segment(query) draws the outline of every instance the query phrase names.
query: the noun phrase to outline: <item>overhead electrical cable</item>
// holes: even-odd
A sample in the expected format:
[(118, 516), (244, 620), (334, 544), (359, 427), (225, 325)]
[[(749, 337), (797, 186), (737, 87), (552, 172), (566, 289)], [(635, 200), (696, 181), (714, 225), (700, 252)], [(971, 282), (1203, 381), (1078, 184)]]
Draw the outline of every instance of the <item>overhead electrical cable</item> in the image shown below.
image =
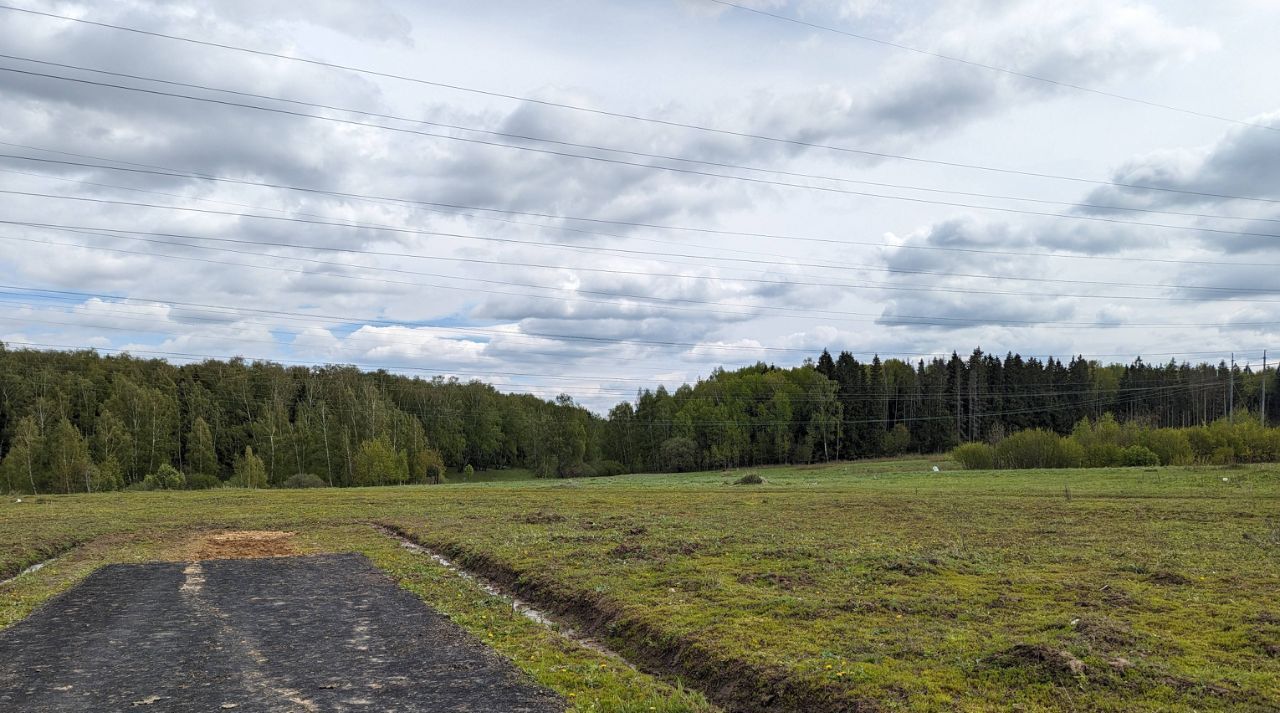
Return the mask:
[[(1040, 257), (1061, 259), (1195, 265), (1263, 267), (1280, 267), (1280, 263), (1268, 263), (1161, 258), (1152, 256), (1134, 257), (1111, 255), (1076, 255), (1053, 252), (1015, 251), (967, 247), (887, 243), (729, 230), (628, 221), (504, 209), (363, 194), (214, 175), (164, 167), (0, 141), (1, 145), (101, 161), (128, 164), (123, 166), (95, 163), (84, 163), (10, 154), (0, 154), (0, 159), (20, 160), (79, 168), (191, 179), (293, 191), (345, 199), (365, 200), (380, 205), (393, 204), (424, 207), (451, 215), (464, 211), (533, 217), (551, 220), (581, 222), (639, 228), (735, 237), (746, 237), (819, 243), (841, 246), (862, 246), (903, 250), (914, 250), (1025, 257)], [(513, 224), (622, 239), (635, 240), (636, 236), (593, 231), (563, 226), (517, 221)], [(729, 249), (730, 252), (780, 257), (773, 254)], [(688, 242), (677, 242), (645, 240), (649, 242), (690, 246)], [(724, 250), (722, 246), (692, 245), (700, 248)], [(1262, 222), (1280, 222), (1280, 219), (1257, 218)], [(117, 185), (124, 190), (140, 190)]]
[[(704, 177), (744, 182), (752, 184), (854, 196), (882, 200), (896, 201), (1051, 218), (1227, 235), (1277, 237), (1270, 234), (1161, 223), (1142, 222), (1102, 216), (1052, 212), (894, 195), (783, 181), (611, 158), (438, 133), (259, 105), (84, 79), (18, 69), (11, 67), (0, 67), (0, 71), (29, 76), (226, 106), (377, 129), (426, 137), (582, 160)], [(209, 91), (221, 91), (205, 87)]]
[(0, 3), (0, 9), (139, 35), (265, 57), (456, 91), (591, 114), (793, 146), (826, 150), (883, 159), (890, 159), (943, 166), (1097, 185), (1225, 199), (1280, 203), (1280, 199), (1228, 195), (1158, 186), (1092, 179), (968, 163), (930, 159), (906, 155), (848, 147), (727, 129), (624, 112), (602, 109), (471, 87), (349, 65), (149, 30)]

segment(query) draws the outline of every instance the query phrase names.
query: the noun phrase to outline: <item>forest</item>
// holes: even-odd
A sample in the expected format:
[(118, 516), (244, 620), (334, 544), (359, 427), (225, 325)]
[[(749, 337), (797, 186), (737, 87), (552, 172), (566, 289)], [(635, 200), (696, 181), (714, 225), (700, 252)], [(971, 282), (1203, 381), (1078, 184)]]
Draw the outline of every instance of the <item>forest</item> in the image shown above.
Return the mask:
[[(1280, 391), (1275, 375), (1223, 363), (1103, 364), (1078, 357), (1067, 361), (982, 353), (911, 363), (896, 359), (859, 361), (849, 352), (822, 355), (790, 369), (761, 363), (732, 371), (718, 370), (692, 385), (642, 390), (601, 417), (563, 395), (552, 402), (527, 394), (506, 394), (483, 382), (418, 378), (339, 365), (309, 367), (237, 360), (183, 364), (98, 353), (9, 349), (0, 344), (0, 490), (11, 492), (77, 492), (149, 487), (284, 486), (301, 482), (338, 486), (434, 482), (450, 470), (524, 468), (548, 478), (654, 471), (679, 471), (941, 452), (968, 441), (992, 441), (1029, 428), (1068, 436), (1082, 419), (1112, 414), (1118, 422), (1154, 427), (1183, 427), (1210, 423), (1233, 412), (1261, 414), (1264, 393)], [(1280, 421), (1279, 397), (1266, 400), (1267, 419)]]

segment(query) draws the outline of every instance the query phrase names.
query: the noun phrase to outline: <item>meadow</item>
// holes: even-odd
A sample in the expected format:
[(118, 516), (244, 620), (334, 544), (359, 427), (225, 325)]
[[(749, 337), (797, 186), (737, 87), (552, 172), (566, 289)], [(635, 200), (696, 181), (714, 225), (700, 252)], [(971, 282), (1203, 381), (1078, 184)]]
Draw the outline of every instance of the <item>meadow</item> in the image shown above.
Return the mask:
[[(584, 711), (1169, 710), (1275, 711), (1280, 700), (1280, 466), (964, 471), (944, 460), (904, 459), (754, 470), (763, 484), (735, 484), (745, 471), (346, 489), (141, 492), (7, 498), (0, 507), (0, 580), (53, 556), (52, 564), (0, 586), (0, 626), (11, 624), (104, 563), (191, 557), (191, 544), (210, 532), (247, 529), (292, 531), (297, 552), (357, 551)], [(535, 603), (620, 653), (626, 661), (583, 647), (512, 611), (511, 607), (427, 557), (407, 550), (389, 531), (421, 544)]]

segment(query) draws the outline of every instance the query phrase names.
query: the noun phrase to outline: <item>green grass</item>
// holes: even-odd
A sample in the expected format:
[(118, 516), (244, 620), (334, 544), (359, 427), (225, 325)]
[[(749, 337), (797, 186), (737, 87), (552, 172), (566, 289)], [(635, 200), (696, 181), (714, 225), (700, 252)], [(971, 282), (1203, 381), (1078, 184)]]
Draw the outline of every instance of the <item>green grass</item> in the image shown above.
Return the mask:
[(0, 590), (0, 625), (11, 622), (100, 563), (165, 555), (163, 543), (182, 539), (176, 530), (201, 527), (281, 528), (304, 532), (310, 550), (360, 550), (409, 588), (497, 647), (540, 681), (568, 695), (579, 710), (709, 710), (705, 701), (553, 636), (420, 556), (409, 554), (365, 524), (380, 521), (595, 627), (612, 646), (652, 669), (686, 676), (748, 710), (856, 709), (917, 710), (1276, 710), (1280, 694), (1280, 469), (1269, 467), (977, 472), (922, 460), (896, 460), (832, 466), (758, 469), (764, 485), (733, 485), (742, 472), (636, 476), (570, 481), (519, 481), (378, 489), (124, 494), (46, 497), (0, 505), (0, 577), (78, 542), (65, 558)]

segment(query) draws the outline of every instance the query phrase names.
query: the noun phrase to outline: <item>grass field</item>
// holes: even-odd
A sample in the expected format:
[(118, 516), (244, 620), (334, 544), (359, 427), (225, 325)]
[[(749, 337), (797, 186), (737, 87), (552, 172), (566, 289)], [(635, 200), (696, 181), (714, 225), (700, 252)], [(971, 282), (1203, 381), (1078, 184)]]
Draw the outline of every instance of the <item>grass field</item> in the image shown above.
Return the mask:
[[(57, 553), (67, 553), (47, 567), (0, 587), (0, 625), (9, 624), (105, 562), (184, 557), (194, 531), (215, 529), (294, 530), (300, 551), (360, 551), (416, 593), (486, 640), (583, 711), (714, 711), (701, 694), (669, 684), (681, 680), (732, 710), (1280, 710), (1280, 467), (975, 472), (932, 469), (928, 460), (901, 460), (808, 468), (761, 469), (764, 485), (733, 485), (735, 474), (641, 475), (582, 481), (517, 481), (378, 489), (145, 493), (44, 497), (0, 504), (0, 579)], [(572, 620), (660, 679), (638, 672), (609, 657), (566, 642), (426, 558), (407, 551), (369, 524), (384, 524)]]

